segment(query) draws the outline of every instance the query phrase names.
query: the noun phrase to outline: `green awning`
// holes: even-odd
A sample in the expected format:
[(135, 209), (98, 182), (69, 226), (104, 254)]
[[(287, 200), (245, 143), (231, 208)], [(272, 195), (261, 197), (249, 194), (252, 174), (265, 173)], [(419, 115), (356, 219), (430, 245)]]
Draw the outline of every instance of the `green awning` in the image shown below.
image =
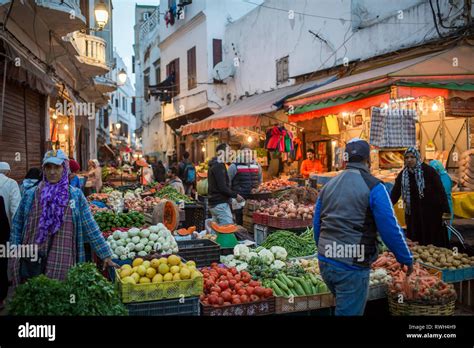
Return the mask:
[(336, 106), (357, 100), (381, 94), (388, 92), (390, 88), (385, 87), (369, 91), (356, 93), (323, 100), (319, 102), (308, 104), (298, 107), (293, 110), (292, 114), (299, 114), (307, 112), (326, 108)]
[(439, 82), (408, 82), (402, 81), (404, 82), (397, 82), (396, 85), (400, 86), (413, 87), (436, 88), (446, 89), (450, 90), (469, 91), (474, 91), (474, 83), (465, 82), (467, 83), (459, 82), (445, 82), (447, 83)]

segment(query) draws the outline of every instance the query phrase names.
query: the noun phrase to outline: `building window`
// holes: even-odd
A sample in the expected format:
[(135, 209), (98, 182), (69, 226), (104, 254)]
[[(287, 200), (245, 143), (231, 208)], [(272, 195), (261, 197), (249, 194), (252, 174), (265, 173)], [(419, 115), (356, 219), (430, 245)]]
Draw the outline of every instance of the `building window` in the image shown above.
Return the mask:
[(133, 55), (132, 58), (132, 73), (135, 74), (135, 55)]
[(148, 89), (150, 84), (150, 80), (149, 73), (150, 75), (150, 70), (148, 67), (144, 72), (144, 97), (145, 101), (148, 101), (149, 99), (149, 91)]
[(108, 108), (104, 108), (103, 111), (103, 116), (104, 114), (103, 121), (103, 128), (106, 129), (109, 127), (109, 115)]
[(289, 77), (289, 56), (287, 56), (277, 60), (276, 67), (277, 77), (276, 75), (277, 80), (277, 84), (280, 84), (288, 81)]
[(135, 97), (132, 97), (131, 112), (135, 117), (136, 114), (136, 101)]
[(222, 40), (220, 39), (213, 39), (213, 67), (214, 67), (219, 63), (222, 61)]
[(161, 70), (160, 72), (161, 66), (161, 61), (162, 60), (158, 59), (152, 64), (154, 65), (155, 73), (155, 78), (156, 84), (159, 84), (161, 81)]
[(143, 21), (149, 20), (148, 19), (150, 15), (150, 13), (148, 12), (144, 12), (143, 15)]
[(125, 97), (122, 97), (122, 108), (125, 112), (126, 110), (127, 112), (126, 101)]
[(172, 61), (166, 66), (167, 76), (172, 76), (170, 75), (174, 74), (174, 81), (171, 96), (172, 97), (179, 95), (180, 91), (180, 75), (179, 62), (179, 58), (177, 58)]
[(115, 98), (115, 107), (118, 108), (119, 106), (119, 98), (117, 98), (119, 97)]
[(193, 47), (187, 51), (187, 64), (188, 72), (187, 70), (188, 86), (188, 90), (190, 90), (196, 87), (197, 87), (196, 65), (196, 48), (195, 46)]

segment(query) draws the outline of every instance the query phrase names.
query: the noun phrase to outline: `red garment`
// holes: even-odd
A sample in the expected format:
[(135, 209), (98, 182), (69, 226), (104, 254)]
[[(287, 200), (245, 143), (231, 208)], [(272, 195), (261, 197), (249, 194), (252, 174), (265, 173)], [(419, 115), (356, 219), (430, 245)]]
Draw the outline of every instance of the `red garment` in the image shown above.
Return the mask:
[(303, 158), (302, 149), (302, 141), (301, 139), (296, 137), (295, 139), (294, 137), (294, 142), (296, 150), (295, 160), (297, 160), (297, 161)]
[(268, 142), (267, 147), (268, 150), (277, 150), (279, 146), (279, 142), (281, 133), (278, 127), (273, 127), (271, 131), (271, 136)]
[(80, 171), (80, 167), (79, 163), (75, 160), (74, 159), (70, 159), (69, 161), (69, 165), (71, 172), (71, 173), (75, 173), (79, 171)]

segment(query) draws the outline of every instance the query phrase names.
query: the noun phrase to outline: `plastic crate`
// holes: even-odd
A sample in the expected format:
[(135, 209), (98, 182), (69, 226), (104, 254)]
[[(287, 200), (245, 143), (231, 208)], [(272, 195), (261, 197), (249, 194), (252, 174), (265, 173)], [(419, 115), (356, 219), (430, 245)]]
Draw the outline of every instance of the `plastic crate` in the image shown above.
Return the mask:
[(275, 297), (272, 296), (266, 299), (251, 303), (239, 304), (222, 306), (216, 307), (209, 305), (204, 305), (201, 301), (201, 315), (204, 316), (257, 316), (270, 315), (275, 313)]
[(125, 305), (129, 312), (129, 316), (198, 316), (200, 311), (199, 297), (189, 297), (185, 298), (137, 303), (132, 303)]
[(200, 232), (205, 229), (205, 221), (206, 219), (204, 205), (197, 203), (199, 204), (185, 204), (184, 210), (185, 214), (184, 222), (186, 227), (196, 226), (196, 230)]
[(301, 228), (312, 226), (313, 222), (312, 219), (305, 219), (307, 220), (299, 219), (291, 219), (282, 217), (268, 216), (268, 222), (265, 224), (269, 226), (280, 229)]
[(203, 290), (203, 277), (198, 277), (193, 279), (156, 283), (134, 284), (125, 284), (118, 276), (117, 269), (115, 282), (120, 296), (123, 303), (140, 302), (155, 301), (165, 299), (173, 299), (177, 298), (199, 296)]
[(263, 225), (267, 225), (269, 220), (269, 215), (267, 214), (253, 213), (252, 218), (254, 223), (256, 224)]
[(474, 267), (471, 267), (453, 270), (439, 268), (439, 267), (427, 265), (423, 263), (421, 263), (425, 268), (429, 268), (434, 269), (438, 271), (442, 274), (441, 278), (444, 282), (449, 283), (459, 282), (467, 280), (474, 279)]
[(323, 308), (329, 308), (335, 306), (335, 298), (330, 292), (313, 295), (292, 297), (276, 297), (276, 308), (275, 312), (278, 314), (296, 312), (308, 311), (315, 310)]
[(220, 251), (220, 255), (225, 256), (233, 254), (233, 249), (235, 248), (221, 248)]
[(209, 266), (212, 262), (219, 262), (220, 256), (220, 246), (213, 241), (206, 239), (201, 239), (197, 240), (191, 240), (179, 241), (177, 242), (179, 251), (178, 255), (185, 259), (194, 261), (199, 269), (200, 268), (205, 266)]
[(257, 245), (261, 245), (265, 239), (266, 239), (269, 232), (269, 230), (267, 226), (264, 226), (259, 224), (255, 224), (254, 227), (254, 240), (256, 244)]

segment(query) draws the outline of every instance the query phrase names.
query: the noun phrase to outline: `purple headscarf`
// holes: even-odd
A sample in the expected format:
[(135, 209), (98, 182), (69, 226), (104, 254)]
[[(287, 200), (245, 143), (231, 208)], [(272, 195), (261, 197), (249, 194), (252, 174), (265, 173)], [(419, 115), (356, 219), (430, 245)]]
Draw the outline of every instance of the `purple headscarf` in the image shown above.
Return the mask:
[(68, 179), (69, 171), (69, 167), (67, 161), (64, 161), (62, 165), (64, 169), (60, 180), (57, 184), (52, 184), (47, 181), (45, 174), (43, 174), (43, 178), (44, 184), (41, 191), (40, 196), (41, 211), (39, 233), (36, 240), (36, 243), (41, 244), (47, 239), (48, 234), (54, 235), (60, 228), (63, 222), (63, 218), (69, 199), (69, 183)]

